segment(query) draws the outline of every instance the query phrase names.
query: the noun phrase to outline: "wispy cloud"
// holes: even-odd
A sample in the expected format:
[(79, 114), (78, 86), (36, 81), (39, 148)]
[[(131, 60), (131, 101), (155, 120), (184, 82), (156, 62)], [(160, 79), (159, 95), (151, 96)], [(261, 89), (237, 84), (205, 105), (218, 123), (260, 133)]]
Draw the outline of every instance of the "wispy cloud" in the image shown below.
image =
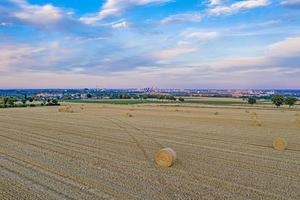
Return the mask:
[[(4, 0), (4, 5), (2, 9), (2, 14), (0, 12), (0, 15), (3, 15), (6, 13), (6, 16), (2, 16), (13, 22), (22, 22), (26, 24), (30, 24), (41, 27), (45, 28), (49, 28), (58, 26), (65, 22), (68, 18), (69, 16), (69, 12), (61, 8), (53, 6), (52, 4), (37, 5), (28, 3), (28, 1), (26, 0)], [(9, 3), (13, 5), (14, 6), (9, 7), (5, 6), (5, 3)]]
[(82, 21), (87, 24), (96, 24), (100, 21), (106, 18), (120, 15), (127, 10), (133, 7), (138, 6), (142, 6), (150, 4), (166, 3), (174, 0), (106, 0), (99, 13), (95, 15), (92, 15), (81, 17), (81, 21)]
[(177, 45), (177, 46), (170, 48), (165, 49), (158, 52), (154, 54), (155, 57), (161, 59), (165, 59), (180, 56), (182, 55), (191, 53), (197, 51), (197, 48), (189, 46), (183, 45)]
[(281, 3), (282, 5), (295, 6), (299, 6), (300, 4), (300, 0), (282, 0)]
[(106, 2), (99, 13), (99, 18), (102, 19), (108, 17), (114, 16), (122, 13), (128, 9), (135, 6), (141, 6), (154, 3), (164, 3), (172, 1), (170, 0), (107, 0)]
[(228, 15), (230, 15), (236, 13), (240, 11), (251, 9), (259, 7), (263, 7), (269, 5), (271, 2), (268, 0), (247, 0), (243, 1), (239, 1), (227, 6), (225, 5), (219, 5), (215, 7), (209, 9), (208, 11), (210, 15), (214, 15), (218, 16), (223, 14)]
[(14, 25), (12, 23), (2, 22), (0, 22), (0, 26), (4, 27), (8, 27)]
[(277, 19), (275, 20), (260, 21), (256, 22), (248, 23), (244, 23), (239, 25), (235, 25), (235, 27), (231, 27), (231, 29), (247, 29), (260, 28), (269, 27), (271, 26), (280, 24), (282, 21)]
[(298, 62), (299, 64), (300, 58), (300, 51), (299, 47), (300, 43), (300, 37), (295, 37), (291, 38), (287, 38), (269, 45), (264, 49), (264, 54), (259, 56), (233, 58), (225, 59), (208, 64), (217, 69), (225, 69), (232, 68), (232, 70), (246, 70), (266, 68), (272, 68), (276, 67), (278, 69), (283, 69), (299, 67)]
[(223, 0), (209, 0), (209, 6), (213, 6), (218, 5), (222, 3), (222, 1), (225, 1)]
[[(57, 71), (41, 70), (37, 71), (19, 70), (19, 72), (6, 70), (1, 72), (0, 77), (0, 84), (4, 87), (18, 87), (23, 84), (29, 87), (61, 87), (62, 85), (66, 87), (84, 87), (88, 86), (113, 87), (142, 87), (150, 84), (167, 87), (202, 87), (229, 88), (236, 87), (240, 88), (281, 87), (289, 87), (291, 88), (300, 87), (300, 83), (299, 79), (300, 71), (299, 67), (294, 67), (289, 64), (288, 59), (300, 58), (299, 50), (300, 38), (296, 37), (293, 38), (287, 38), (267, 46), (264, 55), (249, 57), (241, 57), (222, 59), (212, 62), (184, 63), (186, 64), (171, 63), (162, 66), (153, 62), (145, 66), (145, 58), (139, 57), (133, 57), (126, 59), (113, 60), (109, 59), (101, 61), (103, 65), (88, 63), (84, 66), (77, 65), (69, 70), (61, 71), (58, 75)], [(0, 57), (2, 62), (0, 66), (18, 66), (30, 64), (35, 65), (41, 62), (41, 59), (29, 59), (33, 56), (43, 55), (48, 48), (23, 46), (19, 47), (6, 48), (10, 51), (1, 51)], [(166, 58), (182, 55), (195, 51), (195, 49), (182, 46), (177, 46), (173, 48), (166, 49), (158, 54)], [(99, 71), (105, 65), (111, 67), (118, 65), (123, 65), (122, 68), (111, 69)], [(31, 80), (36, 79), (42, 80), (37, 83)], [(86, 68), (89, 64), (94, 67), (92, 69)], [(4, 65), (4, 60), (8, 62)], [(186, 81), (186, 77), (189, 77), (188, 81)], [(135, 62), (128, 63), (130, 60)], [(54, 44), (52, 48), (56, 49)], [(17, 57), (18, 63), (15, 62)], [(13, 72), (14, 76), (10, 76)], [(147, 84), (144, 83), (147, 79)]]
[(47, 25), (47, 26), (57, 22), (63, 19), (64, 15), (62, 10), (50, 4), (47, 4), (42, 6), (34, 5), (30, 5), (25, 2), (21, 4), (20, 5), (21, 11), (18, 11), (12, 14), (15, 16), (15, 17), (23, 21), (39, 25)]
[(72, 53), (77, 52), (57, 42), (49, 42), (47, 43), (43, 43), (32, 45), (28, 44), (8, 45), (2, 46), (0, 49), (0, 65), (3, 71), (5, 70), (9, 72), (34, 71), (47, 71), (56, 70), (62, 67), (61, 64), (75, 55)]
[(180, 23), (187, 22), (197, 22), (201, 21), (202, 17), (200, 14), (196, 13), (182, 13), (180, 14), (172, 15), (165, 18), (161, 20), (161, 24), (165, 25), (168, 24)]
[(0, 18), (1, 26), (13, 26), (24, 25), (28, 27), (32, 27), (37, 29), (46, 31), (57, 32), (66, 32), (84, 37), (95, 38), (108, 34), (107, 26), (100, 29), (94, 29), (84, 24), (78, 19), (74, 17), (71, 9), (67, 9), (55, 6), (51, 4), (32, 4), (25, 0), (2, 0), (0, 3)]
[(210, 40), (215, 38), (218, 37), (219, 33), (215, 31), (206, 31), (191, 29), (187, 30), (186, 30), (181, 33), (182, 37), (186, 40), (192, 40), (192, 42), (201, 42)]
[(122, 20), (119, 20), (115, 22), (111, 23), (111, 27), (114, 29), (122, 29), (129, 28), (129, 26), (130, 26), (128, 21), (124, 20), (120, 19)]
[(278, 42), (271, 45), (268, 48), (269, 53), (273, 56), (282, 57), (294, 57), (296, 56), (300, 58), (300, 37), (290, 37)]
[(28, 65), (33, 64), (34, 60), (32, 60), (32, 57), (37, 54), (38, 54), (46, 49), (37, 47), (37, 48), (26, 45), (21, 45), (23, 46), (6, 46), (1, 48), (0, 55), (0, 61), (1, 71), (8, 70), (12, 70), (12, 68), (19, 67), (20, 64), (23, 64)]

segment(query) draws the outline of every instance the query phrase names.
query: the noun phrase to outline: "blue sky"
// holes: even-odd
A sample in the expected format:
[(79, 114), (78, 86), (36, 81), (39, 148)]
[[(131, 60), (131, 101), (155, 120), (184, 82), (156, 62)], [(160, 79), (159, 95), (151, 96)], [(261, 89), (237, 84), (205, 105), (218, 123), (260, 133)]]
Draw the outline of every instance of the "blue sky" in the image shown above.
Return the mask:
[(300, 0), (245, 0), (241, 1), (223, 0), (93, 0), (86, 1), (59, 0), (0, 0), (0, 88), (74, 88), (93, 87), (110, 88), (149, 87), (154, 86), (163, 88), (300, 88)]

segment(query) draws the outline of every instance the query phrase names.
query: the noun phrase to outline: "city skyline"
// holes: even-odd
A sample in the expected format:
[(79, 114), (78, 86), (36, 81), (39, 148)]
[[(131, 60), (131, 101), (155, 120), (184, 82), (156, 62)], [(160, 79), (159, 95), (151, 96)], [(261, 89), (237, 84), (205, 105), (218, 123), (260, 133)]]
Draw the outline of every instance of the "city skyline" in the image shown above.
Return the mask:
[(142, 88), (154, 85), (160, 88), (195, 88), (228, 89), (300, 89), (300, 20), (300, 0), (246, 0), (242, 1), (222, 0), (192, 0), (188, 1), (178, 0), (90, 0), (89, 3), (60, 0), (1, 0), (0, 5), (0, 88), (93, 88), (97, 86), (101, 88)]

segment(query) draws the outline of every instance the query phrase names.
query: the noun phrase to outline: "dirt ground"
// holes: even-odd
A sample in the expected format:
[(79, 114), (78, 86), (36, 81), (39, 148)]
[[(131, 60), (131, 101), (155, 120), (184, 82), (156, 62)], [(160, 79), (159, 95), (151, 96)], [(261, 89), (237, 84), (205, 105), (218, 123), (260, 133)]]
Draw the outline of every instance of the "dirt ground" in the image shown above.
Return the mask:
[[(286, 199), (300, 200), (300, 110), (284, 110), (247, 108), (214, 107), (183, 107), (151, 105), (121, 105), (73, 104), (74, 113), (60, 113), (56, 107), (0, 109), (0, 199), (132, 199), (219, 199), (261, 199), (265, 200)], [(154, 161), (156, 152), (162, 147), (172, 147), (177, 153), (178, 159), (173, 167), (167, 168), (157, 167)], [(277, 151), (272, 148), (272, 139), (278, 136), (285, 138), (288, 142), (288, 149), (284, 151)]]

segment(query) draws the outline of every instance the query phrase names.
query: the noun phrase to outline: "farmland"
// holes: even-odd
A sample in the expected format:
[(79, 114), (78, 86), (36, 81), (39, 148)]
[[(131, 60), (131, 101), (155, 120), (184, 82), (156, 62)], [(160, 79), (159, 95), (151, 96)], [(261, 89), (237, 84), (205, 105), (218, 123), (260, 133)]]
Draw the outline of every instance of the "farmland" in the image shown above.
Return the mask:
[[(245, 106), (249, 105), (246, 100), (244, 100), (240, 98), (230, 98), (208, 97), (184, 97), (185, 101), (183, 102), (165, 100), (151, 99), (96, 99), (86, 100), (88, 99), (82, 100), (66, 100), (67, 103), (84, 103), (105, 104), (126, 105), (147, 104), (176, 104), (180, 105), (185, 104), (197, 104), (201, 105), (222, 106)], [(274, 107), (274, 106), (270, 100), (260, 100), (254, 105), (257, 107)], [(300, 108), (300, 103), (299, 101), (295, 103), (295, 108)], [(286, 105), (282, 106), (285, 107), (289, 107)]]
[[(217, 106), (192, 104), (139, 104), (121, 105), (81, 102), (79, 103), (69, 103), (74, 111), (73, 113), (59, 112), (57, 107), (13, 108), (0, 110), (0, 199), (242, 199), (300, 199), (300, 109), (275, 109), (222, 104)], [(158, 167), (154, 161), (156, 152), (163, 147), (170, 147), (176, 151), (178, 159), (171, 168)], [(272, 148), (272, 140), (276, 137), (284, 137), (288, 143), (288, 149), (284, 151), (277, 151)]]
[[(66, 102), (75, 103), (90, 103), (109, 104), (115, 104), (120, 105), (125, 104), (129, 105), (136, 104), (154, 104), (152, 103), (159, 104), (174, 104), (174, 102), (173, 101), (169, 101), (149, 100), (136, 100), (130, 99), (132, 100), (71, 100)], [(215, 100), (212, 98), (208, 100), (205, 100), (189, 99), (184, 102), (180, 103), (182, 104), (185, 103), (196, 104), (215, 105), (242, 105), (247, 104), (247, 102), (237, 101), (233, 101), (227, 100), (221, 101), (217, 99)]]

